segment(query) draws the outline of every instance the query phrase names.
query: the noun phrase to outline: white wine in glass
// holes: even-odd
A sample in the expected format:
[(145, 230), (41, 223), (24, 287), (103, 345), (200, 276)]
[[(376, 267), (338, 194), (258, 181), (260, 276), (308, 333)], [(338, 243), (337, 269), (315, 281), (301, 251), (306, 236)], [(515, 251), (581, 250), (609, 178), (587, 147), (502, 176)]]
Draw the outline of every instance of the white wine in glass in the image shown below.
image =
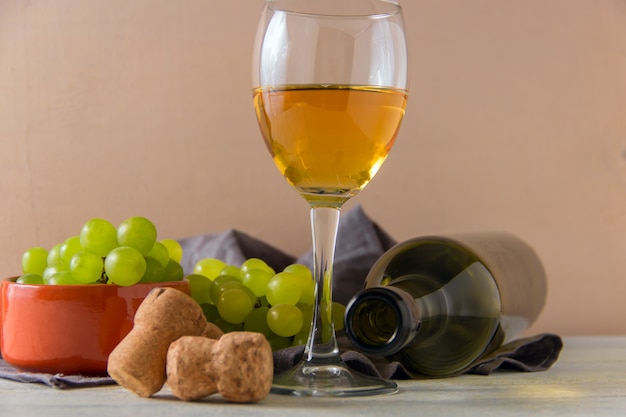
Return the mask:
[(405, 111), (407, 99), (407, 51), (401, 7), (395, 0), (266, 0), (259, 24), (254, 53), (253, 84), (253, 99), (259, 126), (267, 147), (280, 172), (308, 203), (311, 209), (314, 267), (316, 293), (311, 330), (302, 361), (292, 370), (275, 376), (272, 392), (298, 395), (331, 396), (368, 395), (396, 392), (397, 387), (394, 382), (361, 374), (348, 367), (341, 359), (332, 322), (332, 269), (339, 216), (342, 205), (367, 185), (384, 162), (394, 142)]

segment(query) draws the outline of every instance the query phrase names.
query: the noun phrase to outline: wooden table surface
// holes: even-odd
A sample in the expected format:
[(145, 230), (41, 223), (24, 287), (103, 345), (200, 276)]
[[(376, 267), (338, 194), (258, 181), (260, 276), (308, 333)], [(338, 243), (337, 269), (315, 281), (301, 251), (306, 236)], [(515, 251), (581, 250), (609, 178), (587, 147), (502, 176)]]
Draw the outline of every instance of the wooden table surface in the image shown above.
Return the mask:
[(261, 402), (253, 404), (234, 404), (223, 402), (217, 395), (198, 402), (185, 402), (175, 399), (165, 388), (151, 399), (140, 398), (118, 386), (61, 390), (38, 384), (29, 384), (0, 379), (0, 417), (39, 416), (106, 416), (110, 417), (131, 416), (169, 417), (182, 416), (283, 416), (287, 417), (306, 416), (410, 416), (499, 416), (626, 416), (626, 336), (608, 337), (578, 337), (564, 338), (564, 348), (558, 361), (549, 371), (534, 373), (498, 372), (489, 376), (469, 375), (443, 379), (420, 381), (399, 381), (400, 391), (393, 395), (343, 398), (302, 398), (271, 394)]

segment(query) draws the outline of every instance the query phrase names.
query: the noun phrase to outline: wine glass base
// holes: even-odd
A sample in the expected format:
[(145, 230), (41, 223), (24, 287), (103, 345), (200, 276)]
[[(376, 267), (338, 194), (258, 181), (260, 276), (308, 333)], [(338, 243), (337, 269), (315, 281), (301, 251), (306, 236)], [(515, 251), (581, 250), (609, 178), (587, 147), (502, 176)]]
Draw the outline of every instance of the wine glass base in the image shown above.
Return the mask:
[(303, 361), (294, 369), (275, 376), (272, 384), (271, 393), (278, 394), (300, 396), (365, 396), (391, 394), (398, 392), (398, 388), (395, 382), (376, 377), (365, 375), (349, 368), (344, 362), (340, 360), (335, 362), (319, 364)]

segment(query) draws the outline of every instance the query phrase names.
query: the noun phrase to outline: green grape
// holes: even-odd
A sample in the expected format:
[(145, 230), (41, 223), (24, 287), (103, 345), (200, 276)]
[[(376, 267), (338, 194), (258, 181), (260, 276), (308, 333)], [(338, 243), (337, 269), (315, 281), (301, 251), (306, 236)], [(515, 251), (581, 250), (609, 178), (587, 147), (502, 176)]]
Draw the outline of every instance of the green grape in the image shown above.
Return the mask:
[(314, 280), (311, 272), (310, 268), (305, 265), (301, 264), (291, 264), (284, 268), (283, 272), (289, 272), (299, 276), (306, 282)]
[(213, 304), (203, 303), (199, 305), (202, 309), (205, 317), (208, 322), (216, 323), (215, 322), (220, 318), (219, 313), (217, 310), (217, 307)]
[(79, 236), (81, 245), (90, 251), (103, 258), (107, 256), (107, 254), (117, 246), (117, 232), (114, 226), (109, 221), (99, 218), (95, 218), (88, 221), (83, 225)]
[(242, 291), (248, 296), (253, 307), (257, 304), (257, 297), (253, 294), (251, 290), (246, 287), (238, 281), (228, 281), (216, 286), (214, 284), (211, 288), (211, 298), (216, 305), (217, 301), (224, 292), (233, 289), (237, 289)]
[(265, 296), (271, 305), (286, 304), (296, 304), (301, 297), (302, 289), (300, 278), (296, 275), (288, 272), (280, 272), (272, 277), (268, 282)]
[(79, 236), (72, 236), (65, 240), (61, 245), (59, 249), (61, 260), (65, 264), (69, 265), (73, 256), (84, 249), (81, 244)]
[(202, 275), (198, 274), (189, 274), (186, 278), (189, 283), (190, 294), (193, 299), (199, 304), (207, 304), (211, 303), (210, 290), (213, 282), (206, 277)]
[(309, 332), (310, 334), (310, 329), (304, 329), (304, 326), (300, 331), (293, 336), (292, 345), (293, 346), (297, 346), (304, 345), (308, 342)]
[(237, 267), (233, 265), (227, 265), (220, 271), (219, 275), (228, 275), (241, 278), (241, 273), (240, 268)]
[(30, 248), (23, 253), (22, 260), (22, 270), (25, 275), (31, 273), (33, 274), (42, 275), (47, 265), (48, 250), (40, 247), (34, 247)]
[(344, 317), (346, 309), (344, 305), (337, 302), (332, 302), (331, 312), (333, 324), (336, 331), (341, 331), (344, 327)]
[[(250, 299), (251, 302), (254, 308), (256, 305), (257, 307), (258, 299), (251, 290), (244, 285), (239, 282), (239, 286), (237, 287), (246, 293)], [(234, 282), (229, 283), (225, 284), (226, 288), (235, 288)]]
[(205, 258), (198, 261), (194, 266), (193, 273), (203, 275), (212, 280), (214, 280), (220, 273), (222, 269), (227, 265), (222, 261), (216, 258)]
[(238, 278), (233, 276), (225, 275), (220, 275), (210, 282), (212, 282), (209, 289), (210, 298), (214, 303), (219, 297), (219, 287), (223, 284), (227, 282), (239, 282)]
[(267, 339), (273, 351), (280, 350), (292, 346), (292, 338), (290, 337), (281, 337), (277, 335), (273, 335)]
[(315, 282), (311, 280), (307, 282), (301, 282), (302, 286), (302, 290), (301, 295), (298, 301), (298, 305), (310, 306), (314, 305), (315, 301)]
[(300, 280), (302, 291), (298, 304), (310, 306), (314, 305), (315, 299), (315, 282), (314, 282), (311, 270), (306, 265), (300, 264), (292, 264), (284, 268), (283, 272), (289, 272), (293, 274), (298, 276)]
[(127, 286), (135, 284), (143, 277), (146, 269), (146, 261), (143, 255), (135, 248), (127, 246), (123, 246), (113, 249), (107, 256), (104, 263), (105, 271), (110, 281), (121, 286)]
[(47, 267), (44, 271), (42, 277), (44, 281), (44, 283), (47, 283), (52, 276), (59, 272), (68, 271), (69, 271), (69, 266), (63, 263), (57, 263), (55, 264)]
[(167, 248), (169, 255), (169, 257), (178, 263), (181, 263), (183, 255), (183, 251), (182, 247), (178, 241), (171, 239), (163, 239), (159, 242)]
[(246, 292), (240, 289), (228, 289), (221, 294), (216, 304), (218, 311), (221, 317), (228, 322), (235, 324), (243, 322), (246, 317), (252, 310), (254, 306)]
[(267, 323), (267, 314), (270, 308), (266, 307), (260, 307), (252, 310), (244, 320), (244, 331), (256, 332), (264, 335), (268, 338), (274, 334)]
[(15, 282), (22, 284), (44, 284), (44, 281), (42, 276), (34, 273), (26, 273), (18, 278)]
[(62, 262), (60, 252), (61, 243), (54, 245), (50, 250), (47, 257), (47, 265), (50, 266), (54, 265), (58, 263)]
[(303, 325), (303, 316), (301, 310), (293, 304), (278, 304), (270, 308), (267, 314), (267, 321), (270, 328), (276, 335), (283, 337), (288, 337), (293, 336), (300, 331)]
[(117, 227), (117, 244), (120, 246), (125, 246), (134, 248), (140, 252), (143, 256), (147, 256), (156, 242), (157, 232), (155, 225), (145, 217), (137, 216), (125, 220)]
[(269, 272), (267, 270), (255, 268), (256, 269), (250, 269), (243, 273), (242, 282), (245, 286), (249, 288), (257, 297), (265, 296), (267, 288), (267, 284), (273, 275)]
[(154, 258), (159, 261), (159, 262), (165, 269), (170, 259), (170, 255), (168, 250), (166, 246), (161, 242), (155, 242), (154, 246), (149, 252), (148, 256)]
[(149, 256), (145, 257), (146, 267), (145, 271), (142, 277), (139, 282), (141, 283), (158, 282), (162, 282), (166, 281), (166, 271), (162, 264), (155, 258)]
[(82, 284), (76, 280), (72, 275), (70, 271), (66, 270), (67, 271), (62, 271), (58, 272), (51, 276), (47, 282), (50, 285), (77, 285)]
[(250, 258), (243, 262), (240, 269), (243, 275), (245, 273), (249, 270), (254, 269), (260, 269), (265, 270), (271, 274), (271, 275), (275, 275), (276, 273), (266, 262), (258, 258)]
[(227, 321), (220, 317), (216, 320), (213, 323), (219, 327), (224, 333), (227, 333), (235, 331), (243, 331), (243, 323), (231, 323)]
[(89, 251), (82, 251), (75, 254), (71, 259), (69, 267), (72, 275), (76, 281), (87, 284), (96, 282), (101, 278), (103, 270), (103, 259), (98, 255)]
[(172, 259), (170, 259), (165, 269), (165, 281), (181, 281), (184, 277), (184, 272), (183, 268), (179, 263)]
[(299, 307), (302, 313), (303, 319), (303, 325), (300, 331), (300, 332), (304, 332), (308, 334), (312, 326), (313, 316), (313, 308), (308, 306), (303, 306), (305, 307)]

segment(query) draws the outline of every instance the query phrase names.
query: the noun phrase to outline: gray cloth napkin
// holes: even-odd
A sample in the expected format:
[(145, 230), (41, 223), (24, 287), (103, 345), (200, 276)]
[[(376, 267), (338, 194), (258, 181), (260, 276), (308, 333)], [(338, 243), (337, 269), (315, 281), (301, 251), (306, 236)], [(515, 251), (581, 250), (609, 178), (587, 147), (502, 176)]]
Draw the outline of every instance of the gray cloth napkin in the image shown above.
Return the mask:
[[(478, 359), (463, 373), (470, 374), (488, 375), (497, 370), (535, 372), (549, 369), (556, 362), (563, 346), (561, 338), (555, 334), (543, 333), (535, 336), (517, 339), (502, 346), (489, 354)], [(349, 342), (340, 335), (338, 341), (340, 348), (342, 360), (353, 369), (367, 375), (396, 380), (419, 379), (427, 379), (432, 377), (413, 373), (398, 361), (388, 361), (383, 358), (373, 358), (350, 349)], [(274, 352), (274, 367), (276, 373), (287, 371), (297, 364), (302, 358), (304, 351), (304, 345), (285, 349)]]
[(0, 359), (0, 377), (5, 379), (27, 383), (41, 383), (56, 388), (62, 389), (84, 387), (89, 387), (115, 384), (111, 377), (105, 376), (97, 377), (97, 376), (71, 375), (55, 374), (28, 372), (18, 370), (4, 361)]
[[(359, 205), (343, 215), (339, 225), (334, 268), (333, 297), (335, 301), (345, 304), (362, 288), (367, 274), (377, 259), (396, 243), (375, 223), (365, 213)], [(312, 268), (312, 251), (297, 258), (235, 229), (230, 229), (223, 232), (189, 237), (180, 240), (185, 255), (182, 264), (185, 274), (191, 273), (194, 264), (202, 258), (214, 257), (233, 265), (240, 265), (244, 260), (255, 257), (264, 260), (277, 271), (294, 262), (302, 263)], [(563, 344), (558, 335), (543, 334), (532, 337), (516, 340), (479, 359), (467, 372), (486, 375), (498, 369), (506, 369), (526, 371), (538, 371), (547, 369), (557, 360)], [(392, 362), (379, 358), (371, 358), (353, 350), (345, 337), (339, 334), (338, 338), (343, 360), (351, 367), (363, 373), (390, 379), (405, 379), (424, 378), (409, 372), (400, 362)], [(23, 382), (36, 382), (59, 388), (70, 388), (114, 384), (110, 377), (92, 377), (77, 375), (57, 375), (21, 372), (0, 359), (0, 377)], [(290, 368), (302, 358), (304, 347), (300, 346), (274, 352), (275, 372), (281, 372)]]

